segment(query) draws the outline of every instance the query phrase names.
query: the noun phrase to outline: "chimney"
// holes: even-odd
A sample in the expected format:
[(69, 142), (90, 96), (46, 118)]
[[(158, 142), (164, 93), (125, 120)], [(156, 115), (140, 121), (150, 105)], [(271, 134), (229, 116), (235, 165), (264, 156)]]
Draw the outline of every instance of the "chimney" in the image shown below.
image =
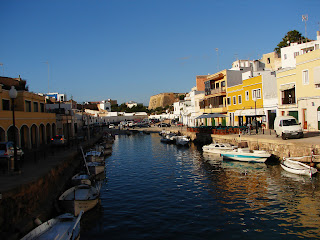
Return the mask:
[(320, 31), (317, 31), (317, 41), (319, 41), (320, 39)]

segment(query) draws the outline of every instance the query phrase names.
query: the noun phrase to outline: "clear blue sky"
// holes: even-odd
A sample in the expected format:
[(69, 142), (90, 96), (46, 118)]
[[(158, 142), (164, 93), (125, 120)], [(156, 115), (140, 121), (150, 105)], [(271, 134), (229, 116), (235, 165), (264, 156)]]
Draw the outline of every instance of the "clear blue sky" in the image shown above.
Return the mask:
[[(21, 77), (26, 80), (30, 91), (47, 93), (48, 89), (48, 65), (43, 62), (49, 61), (49, 91), (65, 93), (77, 101), (97, 101), (110, 98), (118, 100), (119, 104), (130, 100), (148, 105), (150, 96), (164, 92), (188, 92), (196, 83), (196, 75), (203, 75), (217, 72), (218, 66), (222, 69), (230, 68), (234, 59), (258, 59), (264, 54), (272, 51), (288, 31), (296, 29), (305, 35), (305, 26), (301, 19), (302, 14), (308, 14), (307, 37), (315, 39), (320, 20), (320, 0), (260, 1), (170, 0), (51, 0), (27, 1), (7, 0), (0, 0), (0, 30), (1, 34), (0, 43), (0, 74), (9, 77)], [(219, 59), (217, 55), (216, 48), (219, 48)]]

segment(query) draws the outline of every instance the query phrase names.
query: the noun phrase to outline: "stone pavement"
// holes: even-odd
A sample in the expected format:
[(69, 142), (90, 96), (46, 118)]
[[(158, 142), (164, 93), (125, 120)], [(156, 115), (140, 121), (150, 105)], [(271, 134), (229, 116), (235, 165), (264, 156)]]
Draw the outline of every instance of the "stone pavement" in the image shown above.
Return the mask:
[(97, 136), (90, 139), (90, 141), (84, 141), (77, 144), (73, 144), (72, 146), (50, 147), (41, 150), (28, 152), (25, 153), (25, 159), (21, 163), (20, 172), (15, 172), (8, 169), (4, 172), (1, 169), (0, 174), (0, 199), (2, 198), (2, 194), (8, 191), (13, 190), (17, 188), (22, 185), (30, 183), (34, 181), (47, 174), (52, 169), (57, 166), (62, 162), (66, 160), (76, 156), (78, 152), (81, 145), (84, 149), (87, 146), (93, 145), (101, 136), (99, 133)]

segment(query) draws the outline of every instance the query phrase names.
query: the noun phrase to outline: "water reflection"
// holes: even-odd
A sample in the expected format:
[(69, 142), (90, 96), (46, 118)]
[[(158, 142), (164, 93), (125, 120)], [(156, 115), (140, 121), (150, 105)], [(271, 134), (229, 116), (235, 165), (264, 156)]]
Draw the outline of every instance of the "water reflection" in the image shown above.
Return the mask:
[(190, 148), (178, 148), (174, 145), (160, 143), (160, 137), (156, 134), (146, 135), (117, 137), (113, 149), (113, 154), (107, 159), (106, 174), (108, 181), (103, 184), (101, 195), (101, 208), (94, 219), (82, 230), (81, 239), (223, 239), (243, 239), (295, 239), (299, 237), (314, 238), (319, 238), (319, 227), (318, 220), (320, 215), (319, 192), (319, 181), (318, 177), (312, 179), (296, 176), (289, 176), (277, 165), (224, 161), (217, 156), (212, 156), (202, 153), (195, 145), (191, 144)]

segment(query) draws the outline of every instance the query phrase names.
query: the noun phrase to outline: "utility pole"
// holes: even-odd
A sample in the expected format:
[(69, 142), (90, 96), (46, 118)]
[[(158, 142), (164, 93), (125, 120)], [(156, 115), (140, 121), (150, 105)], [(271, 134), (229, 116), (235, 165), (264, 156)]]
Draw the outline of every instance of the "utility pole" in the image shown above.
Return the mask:
[(45, 62), (44, 63), (48, 65), (48, 93), (50, 93), (49, 88), (49, 62), (47, 61)]

